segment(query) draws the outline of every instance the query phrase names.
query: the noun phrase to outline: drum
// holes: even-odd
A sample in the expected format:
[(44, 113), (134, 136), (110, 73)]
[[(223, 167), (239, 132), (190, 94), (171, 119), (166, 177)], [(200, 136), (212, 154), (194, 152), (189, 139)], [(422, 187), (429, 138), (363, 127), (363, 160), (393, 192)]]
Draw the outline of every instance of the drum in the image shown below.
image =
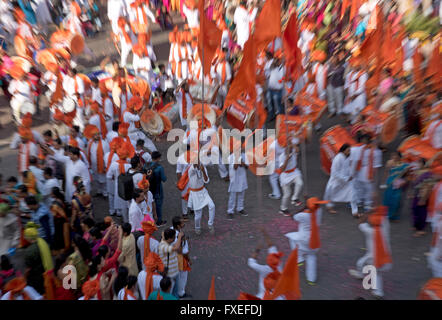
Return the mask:
[(73, 55), (77, 55), (81, 54), (84, 50), (85, 45), (83, 36), (77, 33), (73, 34), (70, 34), (70, 37), (68, 38), (69, 48)]
[(320, 119), (326, 109), (326, 102), (322, 100), (316, 98), (305, 93), (300, 93), (297, 97), (294, 104), (300, 106), (301, 114), (310, 118), (315, 125)]
[[(202, 112), (203, 108), (202, 109), (203, 104), (198, 103), (194, 105), (193, 105), (189, 113), (188, 114), (187, 121), (188, 125), (190, 125), (192, 121), (198, 120), (201, 119)], [(215, 125), (216, 119), (216, 113), (213, 109), (217, 107), (205, 103), (204, 106), (204, 117), (210, 122), (212, 126)]]
[(179, 118), (179, 113), (178, 104), (173, 104), (173, 102), (170, 102), (170, 103), (166, 105), (161, 109), (159, 111), (160, 115), (162, 114), (170, 120), (171, 124), (174, 124)]
[[(204, 87), (204, 102), (212, 104), (216, 98), (217, 93), (219, 89), (219, 86), (215, 86), (205, 82)], [(194, 84), (189, 85), (189, 92), (195, 102), (199, 102), (199, 103), (203, 101), (203, 97), (202, 84), (203, 83), (199, 82)]]
[(62, 101), (62, 104), (60, 110), (64, 113), (69, 113), (74, 111), (76, 106), (76, 102), (72, 98), (65, 96)]
[(241, 131), (247, 128), (252, 128), (254, 125), (254, 115), (255, 111), (254, 107), (249, 103), (241, 100), (237, 100), (227, 107), (227, 121), (232, 127), (237, 129)]
[(401, 152), (406, 162), (413, 162), (418, 160), (421, 158), (425, 159), (430, 166), (434, 168), (442, 164), (442, 151), (439, 149), (433, 148), (429, 142), (421, 139), (418, 135), (413, 135), (402, 142), (398, 149), (399, 152)]
[(278, 138), (281, 134), (285, 134), (287, 131), (301, 138), (308, 140), (311, 138), (312, 128), (312, 123), (308, 116), (290, 115), (278, 115), (276, 119), (276, 135)]
[(335, 126), (330, 128), (321, 136), (320, 141), (320, 156), (321, 166), (324, 171), (328, 174), (330, 174), (331, 165), (334, 158), (339, 151), (343, 144), (347, 143), (352, 145), (356, 143), (350, 135), (349, 132), (339, 125)]
[(366, 116), (366, 120), (365, 123), (369, 129), (370, 133), (375, 136), (379, 136), (381, 140), (384, 144), (390, 143), (396, 138), (400, 128), (399, 120), (397, 116), (393, 113), (385, 113), (374, 110), (372, 106), (368, 106), (360, 113)]
[(274, 172), (275, 166), (275, 150), (269, 146), (271, 146), (275, 140), (275, 136), (269, 136), (268, 138), (262, 141), (259, 145), (252, 148), (247, 149), (245, 153), (249, 165), (248, 167), (253, 174), (258, 175), (269, 175)]
[(149, 109), (145, 109), (141, 115), (140, 118), (140, 122), (141, 126), (145, 131), (154, 136), (157, 136), (162, 134), (164, 130), (164, 125), (163, 121), (161, 117), (158, 113), (153, 111)]

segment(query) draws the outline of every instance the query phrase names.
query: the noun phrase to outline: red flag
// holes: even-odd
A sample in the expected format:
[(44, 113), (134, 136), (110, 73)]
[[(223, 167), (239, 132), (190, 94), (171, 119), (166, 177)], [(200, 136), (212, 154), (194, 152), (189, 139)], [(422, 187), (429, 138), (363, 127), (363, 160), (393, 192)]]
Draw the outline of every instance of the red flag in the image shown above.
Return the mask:
[(208, 19), (204, 11), (204, 0), (200, 0), (199, 3), (200, 25), (200, 30), (198, 38), (198, 53), (201, 60), (203, 56), (202, 49), (204, 45), (204, 61), (202, 61), (204, 73), (204, 75), (210, 74), (210, 69), (213, 58), (217, 49), (221, 42), (222, 32), (217, 28), (216, 24)]
[(280, 0), (266, 0), (261, 12), (256, 20), (255, 26), (254, 37), (257, 44), (256, 45), (257, 52), (263, 51), (270, 41), (272, 41), (275, 37), (279, 37), (281, 34), (281, 9)]
[(216, 300), (215, 289), (215, 279), (213, 275), (212, 277), (211, 286), (209, 291), (208, 300)]
[(342, 19), (345, 14), (346, 10), (349, 6), (349, 0), (343, 0), (341, 6), (341, 14), (340, 18)]
[(303, 72), (302, 63), (302, 54), (297, 44), (298, 42), (298, 24), (296, 16), (296, 13), (292, 14), (283, 35), (283, 46), (286, 59), (287, 75), (292, 77), (293, 80), (296, 80)]
[(297, 257), (298, 257), (298, 248), (292, 251), (284, 267), (284, 269), (279, 279), (271, 296), (271, 299), (274, 299), (281, 295), (285, 295), (287, 300), (298, 300), (301, 298), (301, 294), (299, 284), (299, 273)]
[(243, 57), (239, 69), (232, 82), (225, 100), (224, 108), (228, 107), (231, 103), (239, 98), (241, 94), (248, 94), (253, 102), (256, 97), (256, 92), (255, 88), (256, 80), (256, 51), (255, 47), (254, 36), (252, 35), (245, 44), (243, 53)]

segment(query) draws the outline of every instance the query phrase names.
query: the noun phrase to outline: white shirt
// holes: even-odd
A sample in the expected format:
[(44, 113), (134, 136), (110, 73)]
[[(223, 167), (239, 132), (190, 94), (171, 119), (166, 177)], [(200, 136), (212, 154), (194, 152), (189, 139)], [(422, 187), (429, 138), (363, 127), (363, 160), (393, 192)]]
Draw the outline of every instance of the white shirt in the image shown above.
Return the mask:
[(53, 178), (45, 180), (42, 190), (39, 189), (47, 206), (50, 207), (51, 203), (51, 199), (50, 196), (54, 187), (57, 187), (61, 189), (61, 187), (59, 182), (56, 178)]
[[(351, 147), (350, 157), (351, 161), (353, 177), (354, 177), (358, 180), (365, 182), (371, 182), (368, 178), (369, 170), (369, 160), (371, 152), (371, 149), (365, 149), (362, 155), (362, 152), (363, 146), (359, 146), (355, 147)], [(373, 168), (377, 168), (382, 167), (382, 153), (379, 149), (375, 148), (373, 158)], [(356, 171), (358, 160), (362, 157), (360, 156), (364, 157), (362, 159), (361, 168), (359, 172)]]
[[(289, 159), (287, 165), (285, 169), (280, 175), (280, 180), (281, 186), (286, 185), (292, 182), (295, 177), (301, 174), (299, 170), (296, 167), (297, 165), (297, 153), (294, 153)], [(279, 167), (282, 167), (286, 159), (286, 154), (282, 153), (279, 159)], [(296, 168), (296, 169), (292, 172), (287, 173), (287, 172), (293, 169)]]
[(186, 5), (183, 5), (183, 12), (186, 17), (189, 28), (195, 28), (199, 27), (199, 12), (197, 8), (193, 9), (188, 8)]
[[(235, 161), (235, 155), (233, 152), (229, 157), (228, 159), (229, 163), (229, 174), (230, 182), (228, 190), (228, 192), (240, 192), (244, 191), (248, 188), (247, 179), (247, 169), (244, 167), (239, 166), (235, 171), (235, 167), (234, 169)], [(247, 165), (247, 160), (244, 153), (243, 152), (240, 156), (243, 162), (244, 161)]]
[[(145, 266), (143, 262), (144, 258), (144, 239), (145, 235), (141, 236), (137, 239), (137, 246), (140, 252), (140, 255), (142, 263), (143, 270), (145, 270)], [(158, 241), (151, 236), (150, 239), (149, 245), (150, 251), (158, 254), (158, 251), (159, 241)]]
[[(265, 293), (264, 280), (267, 275), (272, 272), (273, 272), (273, 270), (270, 266), (266, 265), (262, 265), (257, 263), (256, 259), (252, 258), (248, 258), (248, 266), (254, 270), (259, 274), (259, 281), (258, 288), (259, 286), (257, 297), (262, 299), (263, 298)], [(273, 247), (268, 248), (268, 254), (278, 253), (276, 246), (271, 246)], [(282, 268), (280, 264), (278, 267), (278, 271), (282, 272)]]
[(112, 131), (108, 131), (107, 135), (106, 136), (106, 141), (110, 144), (112, 140), (116, 137), (118, 137), (118, 132)]
[[(146, 275), (147, 275), (146, 271), (142, 270), (138, 275), (138, 279), (137, 284), (138, 282), (138, 288), (140, 295), (140, 299), (143, 300), (147, 300), (145, 286), (146, 288)], [(152, 277), (153, 282), (152, 280), (153, 291), (159, 290), (160, 288), (160, 282), (162, 278), (162, 276), (154, 274)], [(144, 268), (145, 268), (144, 263), (142, 263), (143, 267)]]
[(139, 130), (135, 127), (135, 123), (136, 121), (140, 121), (140, 119), (139, 115), (131, 113), (132, 112), (126, 111), (128, 112), (124, 112), (123, 117), (124, 122), (130, 123), (129, 124), (128, 132), (131, 133), (135, 132)]
[(241, 6), (238, 6), (235, 10), (233, 20), (236, 26), (237, 40), (238, 45), (239, 45), (243, 48), (246, 41), (248, 40), (249, 36), (249, 26), (250, 18), (249, 14), (247, 10)]
[(128, 212), (129, 220), (130, 225), (131, 224), (132, 228), (132, 232), (136, 231), (136, 230), (141, 228), (141, 225), (144, 218), (145, 213), (142, 209), (142, 205), (137, 203), (133, 198), (132, 200), (129, 209), (129, 214)]
[[(95, 141), (91, 141), (90, 144), (90, 155), (89, 155), (91, 163), (91, 168), (93, 172), (97, 173), (98, 168), (97, 167), (98, 162), (97, 159), (97, 155), (99, 143)], [(102, 144), (103, 154), (103, 161), (105, 162), (104, 156), (108, 151), (109, 153), (109, 146), (105, 140), (101, 140)]]
[[(84, 83), (82, 79), (78, 76), (73, 77), (66, 75), (63, 78), (62, 86), (67, 95), (74, 99), (76, 99), (75, 94), (77, 93), (81, 95), (84, 94)], [(78, 87), (76, 92), (75, 88), (75, 84), (76, 82)]]
[[(117, 297), (119, 301), (120, 300), (124, 300), (125, 292), (125, 288), (122, 288), (119, 292)], [(134, 298), (128, 294), (127, 299), (128, 300), (138, 300)], [(133, 292), (134, 296), (137, 297), (137, 292)]]
[(284, 85), (283, 82), (278, 81), (282, 80), (285, 75), (285, 67), (282, 65), (279, 67), (272, 68), (265, 72), (266, 76), (268, 79), (268, 85), (270, 89), (275, 90), (282, 90)]
[(31, 91), (31, 84), (26, 81), (22, 81), (13, 79), (9, 84), (8, 89), (9, 92), (13, 97), (22, 101), (25, 101), (32, 102)]

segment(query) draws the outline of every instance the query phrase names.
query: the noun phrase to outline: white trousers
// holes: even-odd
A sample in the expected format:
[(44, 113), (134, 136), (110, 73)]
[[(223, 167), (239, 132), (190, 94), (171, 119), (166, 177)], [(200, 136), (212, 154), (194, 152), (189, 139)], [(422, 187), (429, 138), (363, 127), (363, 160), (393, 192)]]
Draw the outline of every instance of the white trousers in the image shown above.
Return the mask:
[(218, 166), (218, 170), (219, 174), (222, 179), (226, 178), (228, 175), (228, 171), (225, 164), (220, 163), (216, 166)]
[[(215, 214), (215, 205), (212, 199), (210, 199), (208, 206), (209, 214), (208, 225), (209, 227), (213, 226), (214, 222)], [(195, 215), (195, 228), (196, 230), (200, 230), (201, 228), (201, 223), (202, 213), (203, 207), (202, 209), (196, 210), (194, 211)]]
[(105, 174), (100, 174), (93, 172), (92, 175), (92, 181), (91, 186), (92, 184), (92, 190), (93, 190), (98, 193), (102, 193), (105, 196), (107, 196), (107, 186)]
[[(353, 215), (356, 215), (358, 212), (358, 208), (357, 203), (354, 198), (350, 201), (351, 211)], [(330, 192), (331, 194), (331, 189), (329, 186), (327, 189), (327, 186), (324, 194), (323, 199), (324, 200), (330, 200), (331, 197)], [(330, 202), (326, 204), (327, 209), (328, 208), (333, 208), (334, 206), (333, 202)]]
[(357, 180), (353, 180), (354, 194), (353, 192), (354, 197), (353, 201), (357, 203), (357, 205), (364, 206), (364, 207), (366, 211), (370, 211), (372, 209), (373, 201), (373, 182), (369, 182)]
[(185, 215), (187, 214), (188, 210), (188, 201), (187, 201), (183, 199), (181, 199), (182, 209), (182, 214)]
[(273, 173), (269, 176), (269, 180), (272, 190), (272, 194), (279, 198), (280, 196), (281, 198), (281, 192), (279, 184), (279, 176), (277, 173)]
[(238, 212), (244, 210), (244, 204), (245, 190), (241, 192), (229, 192), (228, 207), (227, 213), (230, 214), (234, 214), (235, 210), (235, 206), (237, 211)]
[(187, 282), (188, 275), (188, 271), (179, 271), (179, 275), (178, 273), (176, 284), (177, 282), (177, 292), (179, 296), (183, 296), (185, 294), (185, 290)]
[[(301, 190), (302, 190), (303, 185), (303, 181), (301, 175), (297, 175), (291, 182), (285, 185), (282, 185), (283, 193), (283, 195), (280, 209), (283, 210), (287, 210), (290, 198), (292, 199), (290, 200), (295, 200), (299, 199), (299, 195)], [(294, 185), (294, 191), (292, 196), (292, 194), (292, 185)]]
[[(316, 282), (317, 276), (317, 252), (312, 250), (303, 250), (298, 247), (298, 263), (304, 262), (305, 260), (306, 268), (306, 277), (307, 281), (312, 282)], [(294, 240), (289, 238), (289, 242), (291, 250), (294, 250), (297, 246), (297, 241)]]

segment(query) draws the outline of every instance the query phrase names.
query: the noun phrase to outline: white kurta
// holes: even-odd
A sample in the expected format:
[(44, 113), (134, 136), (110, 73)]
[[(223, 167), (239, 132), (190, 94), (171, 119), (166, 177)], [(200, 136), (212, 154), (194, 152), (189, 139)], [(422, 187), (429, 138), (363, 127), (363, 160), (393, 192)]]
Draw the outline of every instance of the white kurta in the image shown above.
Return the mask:
[[(266, 265), (262, 265), (257, 263), (256, 259), (252, 258), (248, 258), (248, 266), (258, 273), (259, 275), (258, 289), (258, 293), (256, 296), (261, 299), (264, 297), (265, 291), (264, 280), (268, 274), (269, 274), (274, 271), (273, 270), (270, 266)], [(276, 246), (271, 246), (273, 247), (268, 248), (268, 254), (278, 253)], [(280, 265), (279, 264), (278, 269), (281, 273), (282, 271), (282, 266)]]
[[(311, 232), (311, 213), (307, 212), (301, 212), (294, 215), (293, 219), (299, 223), (297, 232), (293, 232), (285, 234), (286, 237), (295, 242), (298, 246), (299, 250), (299, 254), (302, 254), (302, 252), (316, 252), (320, 249), (311, 249), (309, 245)], [(316, 222), (319, 228), (321, 223), (322, 211), (320, 207), (316, 212)], [(300, 259), (298, 257), (298, 262)]]
[(199, 26), (199, 12), (197, 8), (193, 9), (188, 8), (186, 5), (183, 5), (183, 12), (186, 17), (189, 28), (198, 28)]
[(238, 6), (235, 11), (234, 15), (233, 20), (236, 26), (237, 41), (238, 45), (242, 48), (244, 48), (244, 44), (245, 44), (249, 37), (249, 29), (250, 17), (248, 12), (244, 7), (240, 6)]
[[(94, 178), (98, 179), (99, 184), (100, 183), (105, 183), (106, 179), (106, 177), (105, 173), (98, 174), (100, 173), (96, 172), (98, 171), (97, 166), (98, 162), (97, 159), (97, 155), (99, 143), (95, 141), (91, 141), (88, 150), (90, 150), (90, 154), (89, 154), (91, 169), (92, 170), (94, 174)], [(102, 141), (103, 154), (103, 158), (104, 164), (106, 161), (104, 155), (109, 152), (109, 146), (105, 140), (100, 140)]]
[[(244, 167), (239, 166), (235, 171), (235, 167), (234, 169), (235, 161), (235, 154), (231, 154), (228, 159), (229, 163), (229, 174), (230, 182), (228, 190), (228, 192), (242, 192), (246, 190), (247, 190), (248, 186), (247, 179), (247, 169)], [(241, 156), (242, 160), (247, 164), (247, 161), (244, 153), (242, 153)]]
[(18, 147), (19, 148), (18, 161), (18, 169), (19, 173), (21, 173), (28, 170), (29, 163), (29, 157), (33, 156), (34, 157), (38, 157), (38, 148), (36, 144), (30, 141), (25, 144), (21, 143), (20, 143)]
[[(119, 210), (128, 208), (128, 201), (125, 200), (119, 197), (118, 192), (118, 176), (120, 175), (119, 164), (118, 162), (113, 162), (115, 163), (112, 163), (108, 171), (107, 170), (106, 178), (114, 181), (114, 188), (115, 192), (114, 203), (114, 208), (115, 210)], [(131, 167), (131, 166), (128, 162), (124, 164), (125, 172), (127, 172)]]
[[(203, 174), (200, 170), (195, 168), (191, 166), (188, 172), (189, 178), (189, 182), (188, 184), (190, 189), (199, 189), (203, 186), (203, 189), (199, 191), (190, 191), (189, 196), (188, 203), (188, 207), (195, 211), (203, 208), (208, 205), (212, 200), (206, 188), (204, 188), (204, 184), (208, 183), (210, 179), (207, 174), (207, 179), (208, 180), (204, 180)], [(206, 172), (208, 171), (203, 167)]]
[[(143, 300), (147, 300), (145, 286), (146, 288), (146, 275), (147, 275), (146, 271), (142, 270), (138, 275), (138, 287), (140, 295), (140, 299)], [(160, 289), (160, 282), (162, 278), (162, 276), (155, 274), (152, 277), (153, 292), (154, 291), (156, 291)], [(144, 262), (143, 264), (142, 262), (143, 266), (144, 268)]]
[(330, 177), (327, 184), (326, 188), (327, 200), (334, 202), (350, 202), (353, 198), (353, 191), (352, 184), (349, 180), (351, 175), (350, 166), (350, 157), (347, 158), (343, 153), (338, 153), (334, 158), (331, 166)]
[[(297, 176), (301, 175), (301, 171), (297, 168), (297, 154), (295, 152), (295, 154), (291, 156), (284, 171), (280, 174), (280, 182), (281, 186), (286, 185), (292, 182)], [(286, 159), (286, 154), (282, 153), (279, 159), (279, 167), (282, 167)], [(292, 170), (294, 170), (292, 169), (296, 168), (293, 172), (286, 172)]]
[(82, 179), (87, 193), (91, 192), (90, 191), (90, 175), (88, 169), (86, 165), (83, 161), (79, 160), (75, 161), (75, 162), (70, 159), (70, 157), (55, 153), (53, 158), (57, 161), (64, 163), (65, 167), (65, 201), (70, 202), (75, 191), (75, 187), (73, 184), (73, 180), (75, 176), (80, 176)]
[[(149, 245), (150, 251), (158, 254), (158, 249), (159, 243), (156, 239), (151, 236), (150, 239)], [(144, 255), (144, 239), (145, 235), (141, 236), (137, 239), (137, 246), (140, 252), (141, 259), (143, 259)], [(142, 265), (143, 270), (145, 270), (145, 266), (143, 262)]]
[[(363, 146), (358, 146), (356, 147), (351, 147), (350, 157), (352, 169), (352, 175), (357, 180), (365, 182), (372, 182), (368, 177), (369, 169), (369, 161), (371, 150), (365, 148), (363, 152)], [(382, 153), (377, 147), (374, 151), (373, 160), (373, 168), (377, 168), (382, 167)], [(357, 164), (360, 157), (364, 157), (362, 159), (361, 169), (358, 171), (356, 171)]]
[(351, 96), (355, 95), (356, 97), (351, 101), (345, 105), (343, 109), (344, 113), (354, 116), (360, 113), (366, 106), (366, 93), (365, 84), (368, 79), (368, 74), (364, 72), (362, 73), (353, 71), (347, 74), (345, 84), (343, 88), (348, 90), (348, 95)]

